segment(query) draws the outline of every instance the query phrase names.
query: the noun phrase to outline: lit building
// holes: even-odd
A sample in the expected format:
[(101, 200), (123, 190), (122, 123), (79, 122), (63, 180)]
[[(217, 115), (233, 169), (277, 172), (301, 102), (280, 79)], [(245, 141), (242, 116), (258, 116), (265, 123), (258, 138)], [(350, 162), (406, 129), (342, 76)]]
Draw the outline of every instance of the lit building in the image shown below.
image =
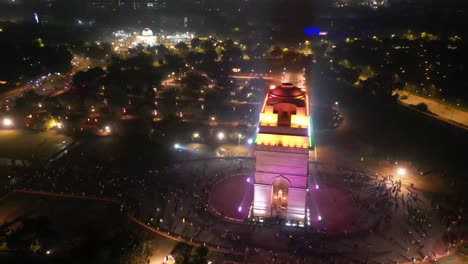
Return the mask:
[(272, 86), (268, 92), (263, 104), (260, 115), (259, 127), (255, 140), (255, 149), (256, 163), (254, 179), (254, 199), (252, 212), (254, 217), (277, 217), (290, 220), (305, 221), (306, 198), (308, 185), (308, 170), (309, 152), (314, 147), (310, 115), (309, 100), (306, 89), (299, 88), (290, 83), (284, 83), (279, 86)]
[(135, 46), (140, 44), (144, 46), (153, 46), (157, 44), (157, 37), (153, 35), (153, 31), (151, 29), (147, 28), (146, 28), (142, 31), (141, 35), (137, 35), (136, 38)]

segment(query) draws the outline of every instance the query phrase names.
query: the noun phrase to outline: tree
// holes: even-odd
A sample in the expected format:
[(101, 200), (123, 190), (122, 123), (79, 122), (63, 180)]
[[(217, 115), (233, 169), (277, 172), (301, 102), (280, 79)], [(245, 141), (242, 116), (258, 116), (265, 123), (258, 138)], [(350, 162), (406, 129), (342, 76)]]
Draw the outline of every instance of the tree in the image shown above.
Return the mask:
[(207, 62), (211, 62), (215, 61), (218, 57), (218, 55), (214, 49), (209, 49), (211, 50), (207, 50), (204, 54), (204, 60), (202, 61)]
[(192, 51), (188, 53), (186, 57), (186, 62), (193, 65), (193, 64), (197, 64), (202, 62), (203, 60), (203, 54), (198, 52), (197, 52)]
[(185, 67), (185, 64), (183, 58), (177, 55), (175, 55), (169, 54), (165, 56), (165, 60), (166, 66), (168, 69), (168, 70), (178, 72), (183, 68)]
[(270, 52), (270, 56), (275, 57), (279, 57), (283, 55), (283, 51), (278, 47), (276, 47), (271, 51)]
[(427, 104), (423, 103), (420, 103), (414, 106), (414, 107), (420, 111), (429, 113), (430, 112), (428, 107)]
[(211, 39), (207, 39), (209, 40), (206, 40), (201, 43), (201, 47), (205, 52), (209, 50), (214, 50), (214, 44), (212, 40)]
[(201, 40), (198, 38), (193, 38), (191, 41), (191, 47), (192, 49), (199, 48), (201, 44)]
[(191, 256), (190, 255), (191, 264), (205, 264), (208, 262), (207, 259), (209, 251), (207, 247), (201, 246), (203, 247), (196, 247), (192, 249)]
[(183, 53), (187, 51), (188, 51), (188, 45), (187, 47), (186, 43), (182, 42), (178, 42), (175, 46), (175, 47), (179, 52)]
[(117, 85), (110, 85), (106, 87), (105, 94), (106, 99), (109, 105), (112, 108), (116, 111), (120, 111), (127, 103), (127, 95), (125, 91), (121, 86)]
[(186, 261), (186, 257), (185, 259), (184, 255), (180, 254), (175, 254), (177, 255), (174, 255), (175, 264), (185, 264), (187, 263)]
[(183, 90), (185, 95), (194, 98), (192, 99), (197, 99), (200, 95), (202, 89), (206, 87), (208, 85), (208, 81), (206, 77), (197, 72), (188, 72), (184, 78), (182, 78), (181, 82), (184, 86), (184, 90)]
[(212, 115), (221, 112), (225, 110), (229, 111), (229, 108), (225, 101), (229, 99), (229, 93), (226, 92), (227, 89), (223, 89), (220, 87), (216, 87), (207, 90), (204, 95), (204, 102), (205, 106), (204, 110), (208, 115)]
[(170, 54), (170, 50), (165, 46), (162, 44), (161, 44), (156, 47), (157, 54), (163, 56)]
[(145, 241), (138, 243), (134, 244), (130, 250), (127, 253), (121, 257), (121, 261), (119, 261), (123, 264), (146, 264), (149, 262), (149, 258), (151, 254), (151, 241)]
[(262, 43), (258, 43), (258, 44), (253, 46), (252, 48), (248, 49), (248, 55), (252, 58), (259, 58), (263, 57), (267, 50), (267, 46)]
[(222, 53), (222, 60), (225, 61), (240, 62), (242, 59), (243, 54), (242, 53), (241, 49), (237, 47), (232, 47), (230, 48), (226, 48)]
[(103, 43), (99, 44), (95, 43), (90, 44), (92, 45), (86, 45), (82, 47), (83, 51), (82, 54), (86, 57), (88, 57), (94, 59), (103, 59), (107, 57), (108, 55), (112, 54), (112, 48), (111, 44), (107, 43)]
[(153, 59), (151, 55), (141, 53), (137, 56), (124, 60), (117, 58), (112, 58), (111, 63), (108, 68), (108, 73), (104, 81), (104, 84), (119, 87), (125, 93), (129, 93), (136, 96), (140, 96), (151, 95), (151, 91), (155, 86), (160, 85), (162, 77), (162, 73), (160, 68), (153, 66)]
[(106, 73), (103, 69), (99, 67), (95, 67), (86, 71), (80, 71), (78, 72), (73, 76), (72, 83), (75, 87), (82, 88), (91, 88), (89, 87), (96, 88), (98, 83), (98, 82)]
[(223, 42), (223, 47), (226, 49), (231, 49), (236, 47), (236, 46), (233, 40), (232, 39), (228, 39)]

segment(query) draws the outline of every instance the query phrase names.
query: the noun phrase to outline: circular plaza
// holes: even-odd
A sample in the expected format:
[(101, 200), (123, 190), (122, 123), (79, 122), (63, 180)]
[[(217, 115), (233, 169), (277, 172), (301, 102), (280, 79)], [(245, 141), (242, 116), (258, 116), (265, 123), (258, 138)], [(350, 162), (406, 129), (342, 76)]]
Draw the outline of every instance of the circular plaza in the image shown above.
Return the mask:
[[(359, 207), (353, 199), (349, 192), (339, 186), (331, 184), (314, 184), (309, 190), (307, 196), (306, 209), (308, 217), (307, 222), (307, 227), (333, 234), (348, 233), (358, 226), (356, 223), (361, 213)], [(253, 177), (245, 174), (229, 176), (220, 180), (213, 184), (210, 189), (208, 203), (210, 211), (228, 220), (240, 222), (248, 220), (254, 196), (254, 186)]]

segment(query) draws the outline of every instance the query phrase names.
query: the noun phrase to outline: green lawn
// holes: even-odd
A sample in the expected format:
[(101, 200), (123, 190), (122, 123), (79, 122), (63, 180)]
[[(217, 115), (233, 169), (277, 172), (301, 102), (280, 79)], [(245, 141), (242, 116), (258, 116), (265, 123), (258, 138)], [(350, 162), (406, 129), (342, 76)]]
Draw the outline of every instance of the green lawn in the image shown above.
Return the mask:
[(67, 143), (71, 142), (71, 139), (63, 135), (56, 134), (55, 132), (35, 132), (20, 130), (0, 130), (0, 158), (8, 158), (21, 160), (26, 159), (30, 159), (34, 154), (40, 158), (47, 158), (58, 151), (64, 146), (64, 142)]
[(458, 254), (454, 254), (446, 258), (444, 258), (438, 261), (438, 263), (443, 264), (468, 264), (468, 258)]

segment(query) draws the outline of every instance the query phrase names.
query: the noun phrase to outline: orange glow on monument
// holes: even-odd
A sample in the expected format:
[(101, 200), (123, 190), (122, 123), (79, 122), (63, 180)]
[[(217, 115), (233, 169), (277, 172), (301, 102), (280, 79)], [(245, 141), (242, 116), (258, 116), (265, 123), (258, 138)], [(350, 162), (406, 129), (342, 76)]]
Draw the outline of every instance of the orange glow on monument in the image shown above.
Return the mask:
[(261, 110), (258, 131), (255, 142), (256, 169), (254, 179), (254, 190), (253, 215), (261, 217), (278, 217), (286, 219), (301, 221), (305, 221), (305, 206), (308, 183), (308, 169), (309, 151), (311, 147), (311, 129), (309, 105), (309, 98), (307, 94), (307, 89), (301, 89), (290, 83), (284, 83), (278, 86), (270, 86)]

